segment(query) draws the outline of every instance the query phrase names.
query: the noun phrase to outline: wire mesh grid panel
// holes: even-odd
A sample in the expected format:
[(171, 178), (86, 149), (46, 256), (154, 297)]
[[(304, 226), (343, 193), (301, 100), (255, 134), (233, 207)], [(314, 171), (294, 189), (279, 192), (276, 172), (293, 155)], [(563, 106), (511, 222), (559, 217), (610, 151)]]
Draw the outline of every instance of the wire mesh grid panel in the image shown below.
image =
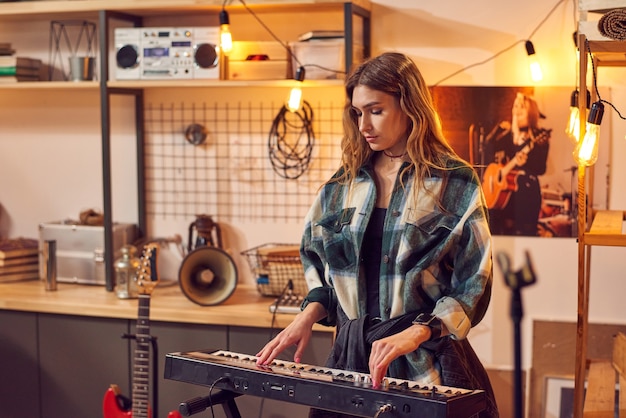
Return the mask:
[(342, 107), (331, 103), (319, 103), (295, 114), (284, 110), (282, 104), (250, 103), (225, 104), (221, 103), (181, 103), (150, 103), (146, 108), (146, 137), (145, 150), (147, 214), (152, 217), (167, 219), (188, 219), (202, 213), (209, 213), (222, 220), (269, 221), (300, 221), (306, 213), (319, 187), (338, 167), (340, 160), (341, 119)]

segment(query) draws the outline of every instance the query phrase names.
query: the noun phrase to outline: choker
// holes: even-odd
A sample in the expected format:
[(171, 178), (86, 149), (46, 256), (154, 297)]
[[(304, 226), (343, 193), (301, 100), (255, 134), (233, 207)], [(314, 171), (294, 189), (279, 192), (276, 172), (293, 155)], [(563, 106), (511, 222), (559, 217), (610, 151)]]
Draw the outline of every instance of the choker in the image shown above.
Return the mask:
[(402, 158), (407, 155), (407, 151), (405, 150), (402, 154), (396, 155), (391, 154), (389, 153), (385, 150), (382, 150), (383, 154), (393, 160), (394, 159)]

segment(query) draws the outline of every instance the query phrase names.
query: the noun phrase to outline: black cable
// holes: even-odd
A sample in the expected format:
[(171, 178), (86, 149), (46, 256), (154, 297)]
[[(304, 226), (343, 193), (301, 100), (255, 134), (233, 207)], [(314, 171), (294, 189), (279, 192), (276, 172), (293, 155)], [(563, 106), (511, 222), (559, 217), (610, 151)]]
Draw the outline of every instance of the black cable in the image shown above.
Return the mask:
[(313, 116), (313, 111), (309, 103), (304, 100), (302, 109), (293, 113), (283, 106), (273, 121), (268, 140), (268, 152), (272, 167), (277, 174), (286, 179), (297, 179), (307, 170), (312, 158), (312, 152), (315, 140), (312, 124)]
[(464, 67), (441, 79), (431, 86), (436, 86), (444, 81), (449, 79), (456, 75), (461, 73), (469, 69), (477, 66), (482, 65), (498, 57), (498, 56), (511, 49), (518, 44), (530, 39), (547, 20), (557, 8), (560, 4), (565, 2), (567, 0), (558, 0), (558, 1), (544, 18), (535, 28), (527, 38), (526, 40), (519, 40), (507, 47), (498, 52), (492, 56), (482, 61)]
[(593, 86), (599, 101), (608, 104), (615, 111), (622, 120), (626, 119), (620, 112), (612, 103), (601, 98), (601, 96), (597, 84), (596, 68), (590, 47), (589, 42), (587, 38), (585, 38), (585, 47), (589, 56), (589, 59), (591, 63), (592, 68)]
[(244, 0), (239, 0), (244, 7), (258, 22), (287, 52), (289, 57), (293, 58), (300, 67), (314, 67), (319, 68), (326, 71), (331, 72), (338, 74), (346, 74), (345, 71), (331, 69), (317, 64), (302, 64), (298, 58), (292, 52), (288, 45), (278, 38), (275, 34), (256, 14), (253, 10), (248, 7)]
[(211, 414), (212, 417), (215, 418), (215, 414), (213, 406), (213, 402), (211, 401), (211, 397), (213, 389), (214, 389), (216, 384), (224, 380), (228, 380), (228, 378), (223, 376), (215, 380), (211, 385), (209, 389), (209, 392), (208, 397), (210, 406)]
[(291, 294), (293, 291), (293, 283), (290, 278), (287, 283), (282, 290), (280, 294), (277, 298), (273, 304), (274, 307), (270, 327), (270, 333), (268, 341), (272, 340), (274, 337), (274, 329), (276, 318), (278, 311), (278, 307), (281, 301), (287, 293)]

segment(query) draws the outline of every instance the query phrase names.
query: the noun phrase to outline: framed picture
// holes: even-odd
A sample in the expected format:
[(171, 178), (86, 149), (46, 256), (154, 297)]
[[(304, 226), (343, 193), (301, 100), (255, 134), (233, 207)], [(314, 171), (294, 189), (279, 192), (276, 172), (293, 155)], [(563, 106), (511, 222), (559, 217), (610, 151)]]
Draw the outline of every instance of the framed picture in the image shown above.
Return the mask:
[[(556, 377), (547, 376), (545, 383), (545, 397), (544, 401), (545, 409), (543, 418), (573, 418), (574, 414), (574, 389), (575, 383), (574, 376), (554, 376)], [(618, 394), (619, 388), (616, 383), (616, 407), (615, 409), (616, 413), (615, 418), (619, 418), (618, 413), (619, 409), (617, 403), (619, 398)]]
[(573, 418), (574, 394), (574, 376), (553, 377), (547, 376), (545, 383), (545, 410), (543, 418)]
[[(576, 142), (566, 134), (565, 130), (569, 117), (569, 106), (572, 89), (564, 87), (504, 86), (434, 86), (431, 90), (442, 124), (444, 135), (457, 153), (474, 167), (481, 181), (489, 213), (490, 228), (493, 235), (509, 235), (571, 238), (577, 236), (578, 175), (573, 153)], [(608, 163), (609, 149), (599, 153), (603, 160), (596, 163), (595, 177), (602, 180), (604, 173), (599, 173)], [(606, 184), (595, 183), (593, 201), (602, 202), (606, 195)], [(609, 141), (603, 140), (600, 146), (607, 146)]]

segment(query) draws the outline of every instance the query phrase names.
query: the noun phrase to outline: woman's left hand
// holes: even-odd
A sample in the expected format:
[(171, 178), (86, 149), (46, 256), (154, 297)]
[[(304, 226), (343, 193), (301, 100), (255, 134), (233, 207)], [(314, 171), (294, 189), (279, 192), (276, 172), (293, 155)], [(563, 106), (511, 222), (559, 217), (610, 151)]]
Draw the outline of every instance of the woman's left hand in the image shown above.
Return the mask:
[(431, 332), (429, 327), (422, 325), (412, 325), (412, 326), (398, 333), (373, 342), (369, 360), (369, 367), (373, 388), (379, 388), (391, 362), (402, 355), (409, 353), (417, 349), (423, 342), (428, 341)]

